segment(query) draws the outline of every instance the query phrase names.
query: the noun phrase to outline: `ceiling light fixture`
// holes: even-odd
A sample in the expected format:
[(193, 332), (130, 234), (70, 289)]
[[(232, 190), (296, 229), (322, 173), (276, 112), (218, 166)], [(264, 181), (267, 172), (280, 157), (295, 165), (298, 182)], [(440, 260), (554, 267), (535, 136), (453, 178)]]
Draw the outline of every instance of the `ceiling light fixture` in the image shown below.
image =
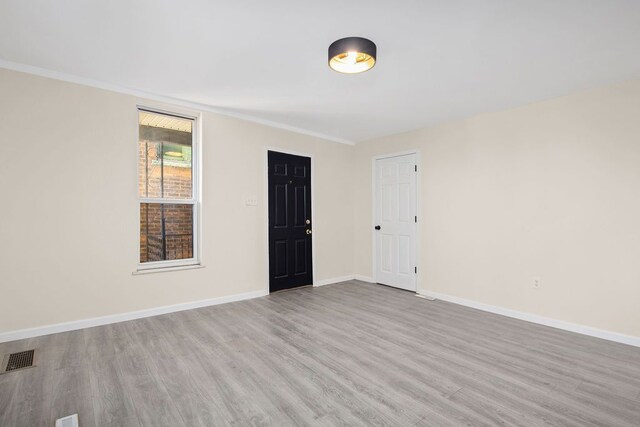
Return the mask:
[(377, 46), (370, 40), (359, 37), (348, 37), (337, 40), (330, 45), (328, 51), (328, 63), (330, 68), (341, 73), (353, 74), (364, 72), (374, 67), (376, 60)]

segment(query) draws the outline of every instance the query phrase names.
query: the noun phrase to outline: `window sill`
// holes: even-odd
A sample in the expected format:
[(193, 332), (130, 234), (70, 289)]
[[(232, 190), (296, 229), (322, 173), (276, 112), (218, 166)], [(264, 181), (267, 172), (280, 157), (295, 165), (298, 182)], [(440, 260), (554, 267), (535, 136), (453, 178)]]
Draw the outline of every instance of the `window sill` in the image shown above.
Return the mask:
[(132, 275), (141, 275), (158, 273), (167, 272), (172, 272), (186, 270), (197, 269), (201, 269), (206, 267), (201, 264), (194, 264), (192, 265), (179, 266), (169, 267), (160, 267), (143, 269), (139, 269), (133, 272), (132, 271)]

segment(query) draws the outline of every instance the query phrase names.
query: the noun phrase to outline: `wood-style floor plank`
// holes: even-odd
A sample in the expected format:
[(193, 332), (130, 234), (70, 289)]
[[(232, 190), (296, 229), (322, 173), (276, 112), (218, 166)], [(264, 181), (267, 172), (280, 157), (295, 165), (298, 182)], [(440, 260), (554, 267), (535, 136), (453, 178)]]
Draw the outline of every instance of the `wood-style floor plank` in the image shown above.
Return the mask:
[(300, 288), (256, 299), (2, 344), (0, 354), (37, 347), (37, 367), (0, 376), (0, 426), (52, 426), (56, 418), (78, 412), (81, 426), (358, 426), (445, 426), (449, 425), (578, 426), (640, 426), (640, 349), (487, 313), (444, 302), (415, 298), (411, 293), (379, 285), (353, 281), (316, 288)]

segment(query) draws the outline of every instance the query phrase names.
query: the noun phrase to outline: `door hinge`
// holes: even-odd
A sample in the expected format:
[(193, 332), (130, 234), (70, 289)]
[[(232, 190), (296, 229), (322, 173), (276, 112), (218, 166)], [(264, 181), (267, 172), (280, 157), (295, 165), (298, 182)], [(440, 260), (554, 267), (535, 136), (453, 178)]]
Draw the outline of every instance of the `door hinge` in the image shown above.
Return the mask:
[(417, 165), (414, 165), (414, 169), (416, 173), (417, 171)]
[(417, 267), (418, 266), (414, 267), (414, 271), (416, 275), (417, 273)]
[(418, 215), (416, 215), (416, 222), (418, 222)]

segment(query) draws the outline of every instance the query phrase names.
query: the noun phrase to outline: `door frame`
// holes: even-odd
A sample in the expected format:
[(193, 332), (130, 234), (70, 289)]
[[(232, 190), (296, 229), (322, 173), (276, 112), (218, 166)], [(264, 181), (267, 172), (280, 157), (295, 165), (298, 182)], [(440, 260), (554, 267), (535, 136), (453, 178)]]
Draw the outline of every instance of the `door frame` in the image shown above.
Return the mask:
[(268, 152), (271, 151), (310, 158), (311, 166), (311, 172), (310, 176), (311, 184), (311, 196), (312, 240), (311, 248), (312, 252), (312, 284), (315, 288), (317, 282), (316, 277), (316, 232), (315, 223), (316, 219), (315, 210), (315, 160), (313, 155), (309, 153), (300, 152), (293, 150), (271, 146), (265, 146), (263, 163), (264, 167), (263, 177), (264, 183), (263, 189), (264, 203), (264, 229), (266, 234), (264, 240), (265, 256), (265, 291), (267, 295), (271, 293), (269, 284), (270, 280), (269, 263), (269, 199)]
[[(418, 217), (418, 221), (416, 224), (416, 236), (414, 244), (414, 248), (416, 260), (416, 268), (420, 262), (420, 247), (421, 225), (423, 218), (421, 210), (420, 195), (421, 172), (422, 172), (420, 151), (417, 149), (413, 149), (404, 151), (372, 156), (372, 191), (371, 218), (372, 254), (372, 279), (373, 283), (378, 283), (377, 278), (377, 247), (376, 230), (374, 229), (376, 217), (376, 161), (379, 160), (414, 154), (417, 166), (416, 179), (416, 214)], [(415, 293), (421, 294), (421, 282), (422, 268), (417, 270), (416, 279), (416, 288)]]

